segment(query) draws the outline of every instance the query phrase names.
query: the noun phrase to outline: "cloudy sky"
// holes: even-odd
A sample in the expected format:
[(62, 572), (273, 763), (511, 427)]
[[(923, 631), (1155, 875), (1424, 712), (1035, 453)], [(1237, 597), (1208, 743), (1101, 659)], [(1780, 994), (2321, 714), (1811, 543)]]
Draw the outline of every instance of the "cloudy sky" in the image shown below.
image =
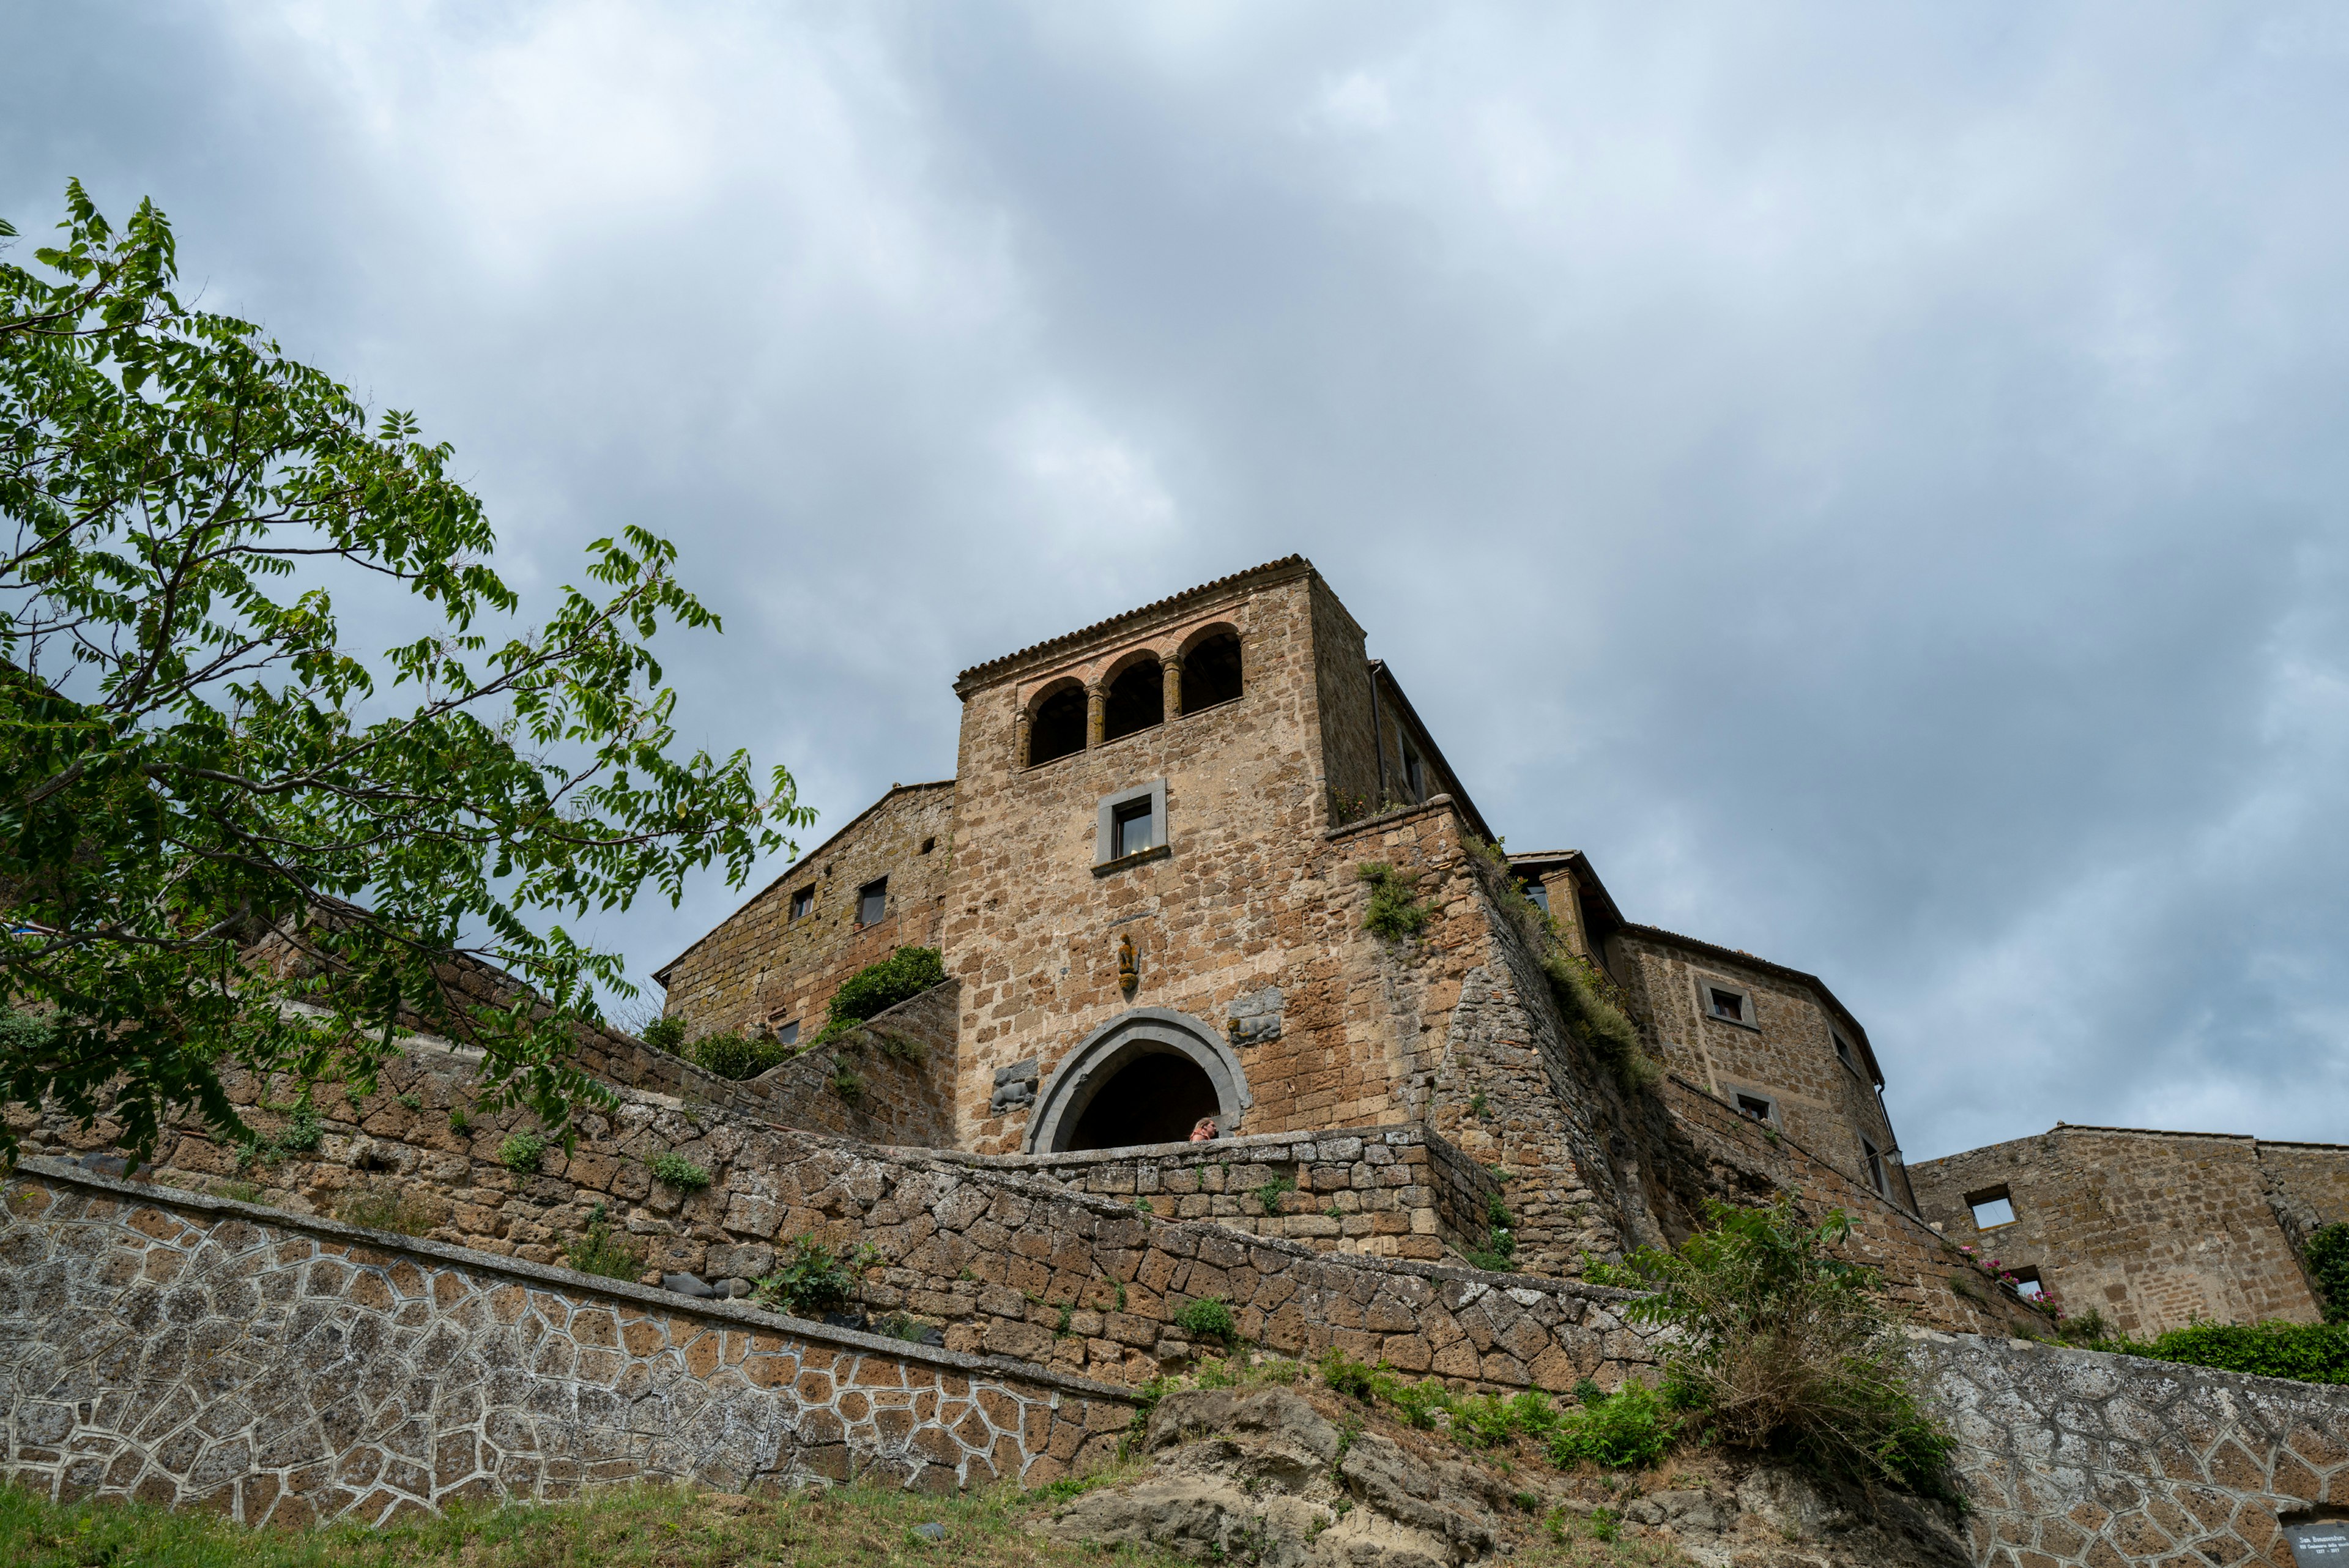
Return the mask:
[[(29, 236), (53, 223), (69, 174), (119, 212), (150, 193), (174, 216), (189, 278), (378, 404), (415, 410), (492, 506), (514, 577), (543, 589), (574, 576), (582, 544), (632, 520), (672, 535), (728, 634), (668, 647), (692, 741), (790, 764), (828, 832), (888, 785), (952, 772), (957, 668), (1291, 550), (1310, 556), (1362, 622), (1513, 846), (1586, 848), (1629, 914), (1822, 973), (1871, 1029), (1914, 1159), (2073, 1120), (2349, 1140), (2349, 36), (2338, 6), (1312, 5), (238, 5), (16, 6), (0, 26), (0, 211)], [(647, 974), (738, 901), (714, 875), (678, 909), (638, 909), (598, 932)]]

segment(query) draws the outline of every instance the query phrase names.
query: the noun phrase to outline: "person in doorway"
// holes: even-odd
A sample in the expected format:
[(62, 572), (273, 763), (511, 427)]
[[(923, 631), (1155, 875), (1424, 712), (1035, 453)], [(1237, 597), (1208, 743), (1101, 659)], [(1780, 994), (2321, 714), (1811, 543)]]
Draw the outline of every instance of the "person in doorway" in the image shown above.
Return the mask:
[(1195, 1124), (1189, 1136), (1189, 1142), (1203, 1142), (1215, 1140), (1220, 1136), (1216, 1121), (1211, 1117), (1202, 1117)]

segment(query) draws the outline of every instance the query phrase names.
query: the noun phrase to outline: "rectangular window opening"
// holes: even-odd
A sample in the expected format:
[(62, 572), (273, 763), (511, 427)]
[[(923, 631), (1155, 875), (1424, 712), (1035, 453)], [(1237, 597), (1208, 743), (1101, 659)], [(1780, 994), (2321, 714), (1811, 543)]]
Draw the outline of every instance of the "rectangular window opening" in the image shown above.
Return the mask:
[(1861, 1141), (1868, 1179), (1880, 1196), (1890, 1197), (1890, 1188), (1889, 1174), (1882, 1153), (1872, 1141), (1863, 1137)]
[(792, 893), (790, 898), (789, 919), (795, 921), (812, 913), (815, 893), (815, 888), (812, 885)]
[(1402, 749), (1402, 755), (1405, 784), (1413, 803), (1419, 803), (1427, 799), (1423, 765), (1419, 754), (1406, 744)]
[(1529, 880), (1521, 884), (1525, 896), (1537, 908), (1547, 913), (1551, 909), (1547, 887), (1539, 880)]
[(1148, 795), (1117, 805), (1112, 810), (1111, 858), (1115, 859), (1154, 847), (1154, 803)]
[(2044, 1294), (2044, 1287), (2038, 1270), (2034, 1268), (2023, 1268), (2011, 1271), (2015, 1276), (2018, 1293), (2025, 1300), (2039, 1301)]
[(779, 1044), (787, 1045), (795, 1044), (798, 1040), (801, 1028), (800, 1021), (792, 1020), (778, 1025), (774, 1032), (774, 1037)]
[(1740, 1093), (1735, 1097), (1735, 1103), (1740, 1112), (1758, 1121), (1766, 1123), (1772, 1120), (1773, 1106), (1766, 1098)]
[(1736, 1022), (1745, 1022), (1744, 998), (1736, 992), (1708, 986), (1711, 1008), (1715, 1016)]
[(858, 922), (863, 926), (876, 926), (885, 917), (886, 902), (887, 878), (884, 877), (865, 885), (860, 889)]
[(1840, 1033), (1831, 1032), (1831, 1038), (1837, 1056), (1847, 1066), (1857, 1065), (1850, 1045)]
[(2001, 1187), (1968, 1195), (1966, 1200), (1977, 1229), (1985, 1231), (2013, 1223), (2016, 1219), (2008, 1188)]

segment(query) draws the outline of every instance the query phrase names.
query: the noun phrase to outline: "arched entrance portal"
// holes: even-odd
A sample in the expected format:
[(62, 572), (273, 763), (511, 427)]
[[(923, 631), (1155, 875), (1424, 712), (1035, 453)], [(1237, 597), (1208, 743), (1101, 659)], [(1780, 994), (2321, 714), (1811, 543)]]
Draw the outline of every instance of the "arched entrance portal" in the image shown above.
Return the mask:
[(1057, 1152), (1180, 1141), (1201, 1116), (1213, 1116), (1226, 1135), (1237, 1132), (1252, 1100), (1239, 1062), (1218, 1033), (1195, 1018), (1161, 1007), (1131, 1010), (1093, 1032), (1067, 1057), (1040, 1088), (1023, 1144), (1028, 1152)]

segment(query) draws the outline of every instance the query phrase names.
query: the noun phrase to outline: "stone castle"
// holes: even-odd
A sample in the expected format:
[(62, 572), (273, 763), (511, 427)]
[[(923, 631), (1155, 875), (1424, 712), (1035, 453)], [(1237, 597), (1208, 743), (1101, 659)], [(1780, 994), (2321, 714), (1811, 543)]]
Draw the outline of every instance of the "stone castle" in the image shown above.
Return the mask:
[[(812, 1033), (841, 981), (904, 944), (938, 948), (959, 989), (950, 1083), (924, 1086), (945, 1114), (897, 1136), (968, 1153), (1046, 1155), (1174, 1143), (1206, 1116), (1226, 1135), (1309, 1134), (1360, 1126), (1417, 1122), (1481, 1162), (1527, 1172), (1528, 1267), (1653, 1237), (1659, 1207), (1643, 1189), (1633, 1140), (1531, 1059), (1495, 1079), (1485, 1008), (1512, 944), (1509, 921), (1475, 898), (1447, 898), (1424, 936), (1395, 945), (1364, 929), (1361, 864), (1391, 861), (1431, 880), (1495, 838), (1428, 727), (1319, 572), (1294, 556), (1207, 584), (964, 671), (956, 776), (891, 790), (657, 974), (688, 1033)], [(1865, 1189), (2001, 1260), (2029, 1293), (2147, 1334), (2199, 1318), (2315, 1320), (2321, 1308), (2297, 1258), (2308, 1232), (2349, 1216), (2349, 1148), (2079, 1127), (1907, 1168), (1882, 1098), (1884, 1080), (1866, 1029), (1816, 975), (1625, 919), (1586, 855), (1511, 852), (1506, 874), (1620, 991), (1653, 1054), (1675, 1079), (1783, 1137)], [(1384, 1235), (1359, 1213), (1334, 1218), (1340, 1245), (1407, 1256), (1441, 1256), (1435, 1230)]]
[[(804, 1047), (742, 1081), (614, 1030), (581, 1032), (578, 1063), (610, 1091), (555, 1141), (523, 1110), (486, 1105), (467, 1042), (412, 1035), (370, 1088), (223, 1075), (258, 1144), (235, 1145), (195, 1117), (167, 1127), (147, 1168), (126, 1170), (110, 1121), (11, 1108), (26, 1156), (0, 1188), (0, 1475), (57, 1497), (130, 1497), (277, 1524), (387, 1520), (460, 1501), (552, 1498), (667, 1477), (741, 1491), (862, 1479), (918, 1490), (1055, 1479), (1112, 1458), (1154, 1378), (1238, 1347), (1310, 1361), (1333, 1353), (1496, 1395), (1655, 1379), (1662, 1347), (1586, 1264), (1692, 1233), (1710, 1201), (1841, 1209), (1854, 1222), (1842, 1251), (1872, 1269), (1919, 1330), (1917, 1376), (1955, 1436), (1964, 1554), (1985, 1568), (2290, 1560), (2289, 1531), (2349, 1513), (2349, 1397), (2336, 1390), (2048, 1345), (2049, 1297), (2146, 1332), (2189, 1315), (2314, 1316), (2296, 1244), (2349, 1210), (2341, 1149), (2078, 1127), (1910, 1168), (1900, 1156), (1867, 1031), (1815, 975), (1627, 919), (1581, 853), (1506, 854), (1404, 692), (1312, 566), (1290, 556), (967, 670), (956, 777), (891, 790), (659, 972), (688, 1037), (758, 1033)], [(853, 1027), (823, 1027), (843, 982), (906, 946), (938, 949), (947, 978)], [(846, 1299), (822, 1311), (771, 1293), (812, 1245), (854, 1263)], [(495, 972), (453, 965), (450, 981), (492, 1009), (525, 1002)], [(2028, 1273), (2019, 1293), (1961, 1251), (1983, 1236)]]

